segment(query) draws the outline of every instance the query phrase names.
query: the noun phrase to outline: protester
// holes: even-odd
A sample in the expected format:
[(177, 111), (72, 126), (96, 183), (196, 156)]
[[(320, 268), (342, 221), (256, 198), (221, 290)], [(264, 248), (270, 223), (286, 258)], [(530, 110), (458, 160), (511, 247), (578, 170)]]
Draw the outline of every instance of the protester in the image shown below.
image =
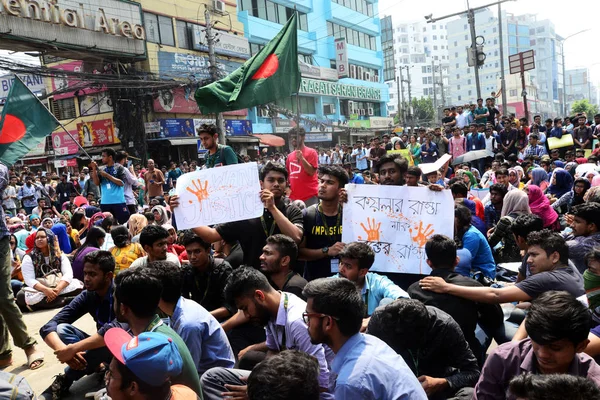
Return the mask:
[(304, 142), (306, 134), (305, 128), (297, 127), (292, 129), (288, 132), (292, 145), (295, 150), (289, 154), (286, 160), (286, 168), (289, 174), (290, 196), (290, 200), (302, 200), (308, 207), (317, 203), (318, 181), (317, 169), (318, 165), (318, 156), (315, 150), (306, 146)]
[(166, 229), (157, 225), (148, 225), (140, 232), (140, 244), (147, 255), (138, 258), (130, 264), (130, 268), (141, 267), (145, 266), (150, 262), (164, 260), (173, 262), (179, 266), (181, 265), (177, 256), (167, 251), (167, 239), (169, 235)]
[(142, 247), (139, 243), (132, 243), (129, 230), (124, 226), (120, 225), (112, 228), (110, 234), (115, 245), (107, 250), (112, 254), (115, 259), (116, 264), (114, 273), (116, 277), (121, 270), (129, 268), (134, 261), (141, 257), (145, 256), (145, 253)]
[(85, 244), (78, 248), (73, 255), (72, 270), (73, 268), (73, 276), (80, 280), (84, 280), (84, 259), (87, 254), (100, 249), (105, 241), (106, 233), (102, 228), (94, 226), (90, 229), (86, 239)]

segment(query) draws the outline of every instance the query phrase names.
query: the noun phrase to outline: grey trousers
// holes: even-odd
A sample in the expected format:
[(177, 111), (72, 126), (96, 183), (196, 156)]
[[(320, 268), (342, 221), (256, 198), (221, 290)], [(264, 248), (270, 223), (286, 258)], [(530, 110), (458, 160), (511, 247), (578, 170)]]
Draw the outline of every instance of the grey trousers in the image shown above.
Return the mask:
[(236, 385), (246, 385), (246, 382), (241, 378), (247, 378), (250, 374), (251, 371), (236, 369), (231, 369), (220, 367), (216, 367), (208, 370), (201, 376), (201, 382), (204, 400), (223, 400), (222, 392), (229, 392), (225, 387), (225, 384)]
[(16, 303), (11, 285), (10, 271), (11, 263), (10, 257), (9, 236), (0, 237), (0, 359), (4, 360), (11, 357), (12, 351), (10, 343), (9, 332), (12, 336), (16, 346), (24, 349), (36, 344), (35, 339), (29, 335), (21, 312)]

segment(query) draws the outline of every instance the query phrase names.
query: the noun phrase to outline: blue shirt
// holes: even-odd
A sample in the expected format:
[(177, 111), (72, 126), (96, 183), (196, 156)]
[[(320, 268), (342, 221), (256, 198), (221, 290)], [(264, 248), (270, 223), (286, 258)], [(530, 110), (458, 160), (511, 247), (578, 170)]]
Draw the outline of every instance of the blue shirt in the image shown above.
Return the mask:
[(471, 269), (476, 271), (480, 271), (487, 277), (491, 279), (495, 279), (496, 273), (496, 266), (491, 249), (486, 239), (481, 232), (472, 225), (464, 234), (462, 239), (464, 248), (468, 249), (472, 256)]
[(362, 175), (354, 173), (351, 180), (350, 179), (349, 183), (360, 184), (364, 184), (364, 179), (362, 176)]
[[(362, 171), (368, 169), (367, 151), (364, 147), (360, 149), (355, 149), (352, 154), (356, 156), (355, 158), (356, 162), (356, 168)], [(365, 157), (364, 159), (359, 159), (362, 158)]]
[[(392, 282), (388, 277), (374, 273), (368, 272), (365, 277), (365, 282), (361, 290), (362, 299), (366, 306), (368, 316), (372, 315), (379, 304), (384, 298), (395, 300), (399, 298), (409, 298), (408, 293)], [(336, 274), (333, 278), (340, 278), (340, 274)]]
[(102, 170), (107, 173), (123, 182), (123, 186), (117, 185), (104, 177), (100, 177), (101, 199), (101, 204), (125, 204), (125, 198), (124, 193), (126, 177), (124, 167), (118, 164), (114, 164), (113, 166), (108, 166), (102, 167)]
[(467, 140), (467, 151), (478, 150), (482, 150), (486, 148), (485, 134), (478, 132), (476, 133), (472, 133), (468, 135)]
[(235, 363), (235, 358), (227, 336), (220, 324), (206, 309), (194, 301), (180, 297), (170, 319), (170, 326), (183, 340), (187, 346), (198, 371), (199, 376), (209, 369), (215, 367), (233, 368)]
[[(26, 183), (22, 185), (18, 192), (18, 199), (22, 201), (23, 207), (37, 207), (37, 201), (38, 197), (37, 190), (36, 186), (32, 184), (29, 188)], [(33, 196), (33, 198), (23, 199), (23, 198), (29, 196)]]
[[(437, 160), (439, 156), (438, 147), (435, 143), (431, 142), (430, 142), (428, 146), (425, 142), (421, 147), (421, 151), (422, 163), (433, 163)], [(424, 152), (428, 153), (426, 154), (428, 155), (423, 155)]]
[(563, 129), (562, 128), (554, 127), (550, 132), (549, 136), (548, 137), (562, 138), (563, 133)]
[(332, 364), (332, 371), (337, 375), (334, 392), (336, 400), (372, 399), (377, 400), (426, 400), (427, 396), (414, 374), (409, 368), (402, 357), (384, 342), (378, 338), (367, 334), (357, 333), (349, 338), (339, 350)]
[[(312, 344), (307, 325), (304, 323), (302, 315), (306, 309), (306, 304), (303, 300), (291, 293), (281, 292), (279, 308), (275, 320), (270, 320), (265, 328), (266, 332), (266, 345), (268, 349), (278, 352), (285, 350), (297, 350), (308, 354), (316, 358), (319, 364), (319, 386), (323, 388), (330, 388), (330, 378), (329, 365), (334, 356), (332, 351), (328, 347), (321, 344)], [(321, 393), (320, 399), (334, 399), (332, 393)]]

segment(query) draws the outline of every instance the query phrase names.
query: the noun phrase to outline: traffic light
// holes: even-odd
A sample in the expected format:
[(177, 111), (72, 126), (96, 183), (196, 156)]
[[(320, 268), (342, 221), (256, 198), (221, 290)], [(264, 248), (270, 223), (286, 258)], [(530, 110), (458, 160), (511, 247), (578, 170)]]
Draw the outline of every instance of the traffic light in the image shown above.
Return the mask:
[(484, 65), (486, 57), (486, 55), (483, 49), (483, 45), (477, 45), (476, 47), (475, 58), (477, 66), (481, 66)]

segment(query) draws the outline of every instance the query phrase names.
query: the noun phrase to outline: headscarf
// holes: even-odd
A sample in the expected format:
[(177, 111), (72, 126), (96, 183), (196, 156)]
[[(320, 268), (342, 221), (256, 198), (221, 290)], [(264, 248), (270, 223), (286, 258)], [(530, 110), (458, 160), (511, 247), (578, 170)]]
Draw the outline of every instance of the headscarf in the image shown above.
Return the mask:
[(167, 212), (165, 207), (158, 205), (152, 208), (151, 210), (154, 214), (154, 211), (158, 211), (160, 218), (157, 220), (155, 219), (156, 224), (160, 226), (171, 223), (170, 219), (168, 217)]
[(40, 227), (41, 226), (45, 225), (44, 224), (44, 222), (48, 221), (52, 222), (53, 226), (54, 224), (54, 222), (52, 218), (47, 217), (45, 218), (41, 221)]
[(71, 211), (65, 210), (61, 212), (61, 216), (62, 215), (64, 216), (70, 221), (72, 217), (72, 213), (70, 212)]
[(585, 202), (593, 201), (600, 202), (600, 186), (596, 186), (589, 189), (586, 193), (583, 198)]
[(517, 165), (513, 169), (517, 171), (519, 179), (519, 181), (523, 181), (522, 180), (525, 175), (525, 173), (522, 167)]
[(548, 180), (548, 175), (546, 171), (542, 168), (540, 167), (535, 167), (531, 172), (531, 181), (533, 185), (540, 186), (541, 183), (545, 181), (547, 182)]
[(528, 191), (529, 205), (532, 213), (537, 215), (542, 218), (544, 227), (550, 227), (558, 220), (558, 215), (555, 210), (551, 207), (550, 202), (538, 186), (532, 185), (528, 185)]
[(565, 170), (570, 173), (573, 178), (575, 175), (576, 169), (578, 165), (576, 162), (568, 162), (570, 163), (566, 163), (566, 164), (564, 167)]
[[(55, 248), (55, 234), (49, 229), (40, 227), (34, 235), (34, 242), (37, 235), (41, 230), (47, 234), (47, 242), (49, 250), (49, 260), (47, 264), (44, 255), (41, 250), (34, 245), (33, 249), (29, 254), (31, 258), (35, 273), (35, 277), (38, 278), (43, 276), (45, 272), (48, 272), (53, 269), (60, 273), (61, 269), (61, 263), (60, 250)], [(45, 265), (47, 266), (42, 271), (42, 268)]]
[(553, 173), (553, 180), (555, 180), (556, 184), (551, 183), (548, 189), (548, 193), (552, 194), (554, 197), (559, 198), (572, 189), (573, 185), (573, 178), (570, 173), (565, 170), (561, 168), (556, 168)]
[(463, 204), (471, 211), (471, 225), (478, 229), (482, 234), (486, 235), (487, 232), (485, 224), (476, 214), (476, 204), (474, 201), (467, 199), (462, 199)]
[(597, 175), (596, 177), (595, 175), (591, 182), (591, 186), (593, 187), (600, 186), (600, 175)]
[[(584, 190), (582, 194), (580, 195), (576, 194), (574, 188), (573, 190), (573, 198), (570, 206), (573, 207), (584, 203), (584, 199), (587, 192), (590, 188), (591, 184), (590, 183), (587, 179), (583, 178), (579, 178), (574, 182), (574, 186), (575, 188), (575, 184), (579, 183), (583, 183), (584, 185)], [(599, 183), (600, 181), (600, 176), (598, 176), (593, 179), (599, 178), (598, 179)]]
[(565, 167), (565, 163), (563, 161), (557, 160), (553, 162), (556, 168), (563, 168)]
[(31, 222), (32, 220), (38, 218), (36, 219), (40, 219), (39, 215), (35, 214), (31, 214), (29, 217), (29, 221)]
[(512, 213), (519, 212), (527, 214), (531, 213), (529, 205), (529, 201), (528, 197), (526, 193), (520, 190), (509, 190), (503, 200), (503, 205), (501, 213), (501, 217), (507, 216)]
[(132, 214), (128, 221), (128, 227), (130, 234), (132, 238), (138, 235), (147, 224), (148, 222), (147, 218), (141, 214)]
[(66, 254), (70, 254), (72, 250), (71, 247), (69, 237), (67, 233), (66, 226), (61, 223), (56, 223), (51, 229), (58, 239), (60, 250)]
[(470, 183), (470, 188), (478, 186), (477, 185), (477, 181), (472, 172), (468, 171), (464, 171), (464, 175), (466, 175), (469, 177)]
[(38, 231), (31, 233), (25, 240), (25, 244), (27, 248), (26, 254), (32, 251), (35, 245), (35, 240), (37, 232)]
[[(515, 168), (511, 168), (508, 170), (509, 176), (509, 182), (513, 187), (518, 188), (520, 183), (519, 173)], [(515, 178), (511, 178), (511, 172), (514, 174)], [(511, 181), (511, 179), (515, 179), (515, 182)]]

